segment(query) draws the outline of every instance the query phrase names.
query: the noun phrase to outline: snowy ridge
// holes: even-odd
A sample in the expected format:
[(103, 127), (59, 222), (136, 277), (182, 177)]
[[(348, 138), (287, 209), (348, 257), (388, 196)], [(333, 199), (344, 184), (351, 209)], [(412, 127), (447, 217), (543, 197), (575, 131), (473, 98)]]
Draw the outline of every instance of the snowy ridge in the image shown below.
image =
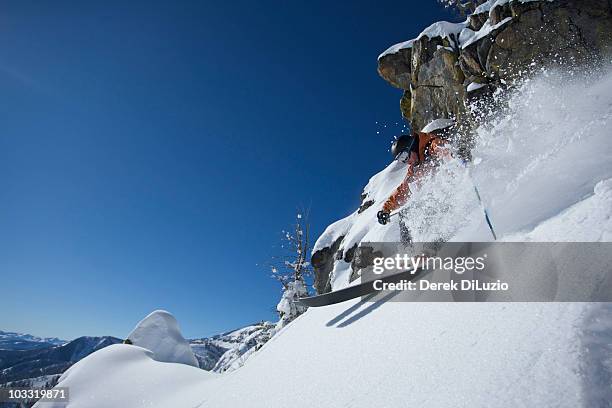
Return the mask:
[(408, 48), (412, 48), (413, 45), (415, 41), (415, 39), (410, 40), (406, 41), (396, 44), (395, 44), (390, 47), (379, 55), (378, 58), (379, 59), (389, 54), (394, 54), (399, 52), (400, 50)]
[(413, 47), (414, 42), (424, 37), (433, 38), (437, 37), (449, 39), (453, 47), (457, 41), (453, 40), (453, 35), (458, 41), (458, 46), (463, 49), (490, 34), (512, 20), (512, 18), (508, 17), (496, 24), (491, 24), (490, 20), (492, 11), (495, 7), (504, 5), (512, 1), (516, 1), (522, 3), (527, 3), (537, 1), (556, 1), (554, 0), (489, 0), (476, 8), (474, 14), (489, 13), (489, 18), (478, 31), (474, 31), (468, 28), (468, 20), (458, 23), (454, 23), (443, 21), (437, 22), (428, 27), (419, 34), (416, 38), (393, 45), (387, 49), (378, 56), (379, 60), (386, 55), (398, 53), (400, 50)]
[[(452, 40), (452, 36), (458, 35), (467, 25), (467, 21), (460, 23), (453, 23), (445, 21), (439, 21), (431, 25), (424, 30), (414, 39), (397, 44), (390, 47), (378, 56), (378, 60), (387, 55), (396, 53), (403, 49), (412, 47), (414, 42), (424, 37), (433, 38), (438, 37), (443, 38), (447, 38)], [(452, 44), (455, 41), (451, 41)]]

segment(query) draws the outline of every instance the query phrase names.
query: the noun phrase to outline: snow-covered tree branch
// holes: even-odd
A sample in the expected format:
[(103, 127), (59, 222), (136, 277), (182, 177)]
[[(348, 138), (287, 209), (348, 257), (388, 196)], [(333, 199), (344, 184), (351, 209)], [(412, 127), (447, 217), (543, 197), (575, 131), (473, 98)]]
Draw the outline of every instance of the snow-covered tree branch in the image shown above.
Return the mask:
[(282, 253), (272, 259), (270, 266), (273, 278), (280, 282), (283, 287), (283, 293), (276, 309), (280, 316), (279, 326), (283, 326), (305, 312), (307, 308), (298, 302), (298, 298), (308, 296), (307, 280), (313, 276), (313, 271), (308, 259), (310, 249), (308, 211), (298, 211), (294, 225), (289, 231), (283, 231), (283, 236), (281, 248)]

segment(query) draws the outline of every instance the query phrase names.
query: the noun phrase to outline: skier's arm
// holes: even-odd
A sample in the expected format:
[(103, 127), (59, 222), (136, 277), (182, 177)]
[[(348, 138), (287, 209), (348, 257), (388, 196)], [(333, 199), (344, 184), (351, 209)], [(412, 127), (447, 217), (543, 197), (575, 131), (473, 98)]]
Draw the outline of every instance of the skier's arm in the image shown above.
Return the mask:
[(409, 164), (407, 173), (401, 184), (394, 191), (384, 204), (382, 211), (388, 213), (390, 213), (405, 204), (410, 194), (409, 184), (413, 181), (414, 175), (414, 169), (412, 164)]
[[(422, 168), (415, 172), (414, 166), (416, 162), (416, 155), (415, 158), (408, 163), (408, 170), (406, 175), (402, 182), (383, 205), (382, 211), (386, 213), (391, 213), (406, 203), (410, 195), (410, 191), (409, 184), (418, 180), (429, 170)], [(429, 155), (434, 158), (439, 159), (448, 159), (452, 157), (449, 149), (444, 140), (440, 138), (434, 138), (431, 142), (429, 148)]]

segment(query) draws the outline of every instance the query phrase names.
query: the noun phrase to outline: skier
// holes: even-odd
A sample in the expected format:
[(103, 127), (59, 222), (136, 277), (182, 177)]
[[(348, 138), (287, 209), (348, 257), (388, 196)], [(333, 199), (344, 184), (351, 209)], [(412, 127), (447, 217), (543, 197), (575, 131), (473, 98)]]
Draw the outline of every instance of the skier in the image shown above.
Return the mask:
[[(401, 160), (407, 164), (407, 172), (402, 182), (389, 197), (383, 205), (382, 209), (377, 214), (378, 222), (383, 225), (388, 224), (392, 212), (405, 204), (410, 195), (410, 183), (418, 183), (421, 178), (443, 158), (450, 157), (450, 153), (446, 146), (446, 139), (443, 130), (428, 132), (413, 132), (408, 135), (402, 135), (395, 140), (391, 150), (394, 160)], [(404, 236), (408, 231), (402, 231)], [(404, 227), (402, 222), (400, 227)], [(409, 237), (405, 240), (410, 241)]]

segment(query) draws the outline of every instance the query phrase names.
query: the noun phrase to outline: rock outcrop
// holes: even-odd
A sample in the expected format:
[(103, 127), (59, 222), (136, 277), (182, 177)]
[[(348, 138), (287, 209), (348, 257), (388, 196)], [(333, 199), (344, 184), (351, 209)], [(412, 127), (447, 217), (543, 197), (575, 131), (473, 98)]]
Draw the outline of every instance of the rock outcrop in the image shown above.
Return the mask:
[(417, 39), (395, 45), (381, 55), (378, 60), (378, 72), (390, 84), (404, 91), (400, 103), (401, 114), (416, 130), (420, 130), (432, 120), (443, 117), (448, 118), (452, 117), (469, 126), (472, 119), (469, 115), (466, 108), (473, 97), (481, 97), (523, 75), (536, 67), (555, 65), (575, 65), (594, 63), (612, 54), (612, 4), (606, 0), (555, 0), (551, 1), (491, 0), (482, 5), (462, 23), (453, 24), (442, 22), (430, 26)]
[(340, 236), (334, 240), (331, 246), (327, 246), (313, 253), (311, 260), (311, 263), (315, 272), (314, 289), (319, 293), (325, 293), (330, 291), (331, 287), (329, 279), (338, 253), (339, 248), (344, 236)]
[(200, 368), (209, 371), (220, 373), (231, 371), (241, 366), (275, 334), (276, 324), (263, 321), (251, 325), (207, 338), (195, 339), (190, 341), (190, 345), (199, 363)]

